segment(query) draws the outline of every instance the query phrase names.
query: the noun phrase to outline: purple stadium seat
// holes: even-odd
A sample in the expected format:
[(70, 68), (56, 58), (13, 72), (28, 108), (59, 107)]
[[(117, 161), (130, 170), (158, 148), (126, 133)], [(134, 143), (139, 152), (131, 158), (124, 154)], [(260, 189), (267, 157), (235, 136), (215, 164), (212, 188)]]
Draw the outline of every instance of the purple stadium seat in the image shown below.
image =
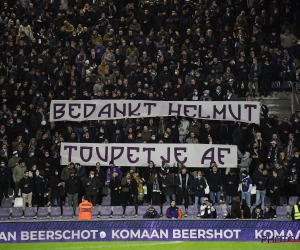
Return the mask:
[(152, 207), (160, 214), (161, 214), (161, 207), (158, 205), (153, 205)]
[(111, 214), (111, 208), (112, 207), (108, 206), (101, 205), (100, 212), (100, 218), (109, 218)]
[(69, 219), (73, 218), (74, 211), (73, 208), (74, 207), (66, 206), (62, 208), (64, 209), (63, 210), (62, 219)]
[(191, 218), (197, 217), (198, 212), (198, 208), (199, 207), (192, 205), (188, 207), (188, 217), (193, 217)]
[(265, 205), (270, 205), (271, 204), (270, 199), (269, 197), (265, 196)]
[(30, 220), (35, 218), (34, 217), (36, 216), (36, 208), (34, 207), (26, 207), (25, 210), (24, 215), (24, 219)]
[(279, 206), (281, 207), (277, 207), (276, 210), (276, 214), (278, 219), (287, 219), (287, 213), (286, 206)]
[(102, 204), (100, 205), (109, 206), (111, 205), (111, 197), (109, 196), (104, 196), (102, 199)]
[(171, 206), (167, 205), (163, 205), (162, 208), (162, 217), (166, 217), (166, 213), (167, 209)]
[(220, 217), (221, 211), (221, 206), (219, 205), (215, 205), (214, 208), (216, 209), (217, 217), (222, 218), (221, 217), (223, 216)]
[(126, 206), (125, 213), (125, 217), (134, 217), (136, 214), (136, 210), (135, 206)]
[(150, 206), (140, 206), (139, 205), (138, 210), (137, 214), (138, 212), (138, 217), (142, 218), (146, 212), (149, 207)]
[(289, 204), (290, 206), (294, 206), (297, 202), (298, 197), (297, 196), (293, 196), (289, 198)]
[(99, 214), (99, 210), (98, 206), (93, 206), (92, 214), (92, 218), (95, 219), (97, 218)]
[(51, 207), (50, 214), (50, 219), (59, 219), (61, 215), (61, 208), (59, 207)]
[(8, 220), (8, 218), (10, 215), (10, 208), (2, 207), (0, 209), (0, 221), (4, 221)]
[(11, 219), (14, 220), (19, 220), (23, 215), (23, 208), (19, 207), (14, 207), (12, 210), (12, 214)]
[(123, 207), (121, 206), (115, 206), (111, 208), (112, 212), (112, 217), (115, 218), (122, 218), (124, 211)]
[(39, 207), (37, 214), (37, 219), (42, 220), (47, 218), (49, 214), (48, 207)]
[(12, 204), (13, 198), (3, 198), (1, 202), (1, 207), (4, 208), (11, 208), (12, 206)]

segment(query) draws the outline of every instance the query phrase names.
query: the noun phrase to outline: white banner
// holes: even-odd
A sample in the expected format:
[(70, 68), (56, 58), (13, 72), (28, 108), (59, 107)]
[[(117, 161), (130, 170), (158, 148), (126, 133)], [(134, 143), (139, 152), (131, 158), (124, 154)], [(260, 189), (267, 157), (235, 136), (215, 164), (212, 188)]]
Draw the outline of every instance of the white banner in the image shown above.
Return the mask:
[(50, 117), (50, 122), (61, 121), (75, 121), (98, 120), (109, 120), (127, 118), (174, 116), (181, 116), (202, 119), (213, 120), (237, 121), (260, 124), (260, 109), (259, 102), (248, 102), (244, 101), (240, 102), (229, 102), (223, 101), (219, 102), (209, 101), (204, 102), (202, 101), (183, 102), (177, 101), (172, 102), (166, 101), (156, 101), (126, 100), (93, 100), (87, 101), (81, 100), (69, 101), (56, 100), (51, 102)]
[(148, 163), (151, 159), (157, 166), (161, 166), (163, 160), (172, 165), (176, 162), (183, 162), (188, 167), (208, 167), (211, 161), (215, 161), (219, 167), (223, 168), (230, 167), (236, 167), (237, 163), (237, 146), (204, 144), (143, 144), (127, 144), (123, 143), (117, 144), (78, 143), (62, 143), (61, 148), (61, 164), (66, 165), (72, 162), (84, 165), (93, 166), (98, 162), (104, 165), (108, 165), (110, 161), (114, 161), (114, 165), (127, 166), (139, 166), (144, 167), (148, 166)]

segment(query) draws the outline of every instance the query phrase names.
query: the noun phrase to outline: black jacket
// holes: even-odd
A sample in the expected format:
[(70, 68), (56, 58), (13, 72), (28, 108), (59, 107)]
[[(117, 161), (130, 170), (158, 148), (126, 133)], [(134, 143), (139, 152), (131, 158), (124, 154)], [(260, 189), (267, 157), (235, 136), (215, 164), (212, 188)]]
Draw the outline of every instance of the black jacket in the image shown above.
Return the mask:
[[(23, 193), (28, 194), (32, 192), (33, 192), (33, 181), (31, 177), (26, 177), (28, 178), (23, 177), (20, 181), (19, 186), (22, 192)], [(25, 185), (28, 185), (26, 188)]]
[(269, 181), (268, 188), (269, 190), (273, 190), (274, 192), (274, 187), (276, 186), (277, 188), (281, 188), (283, 187), (283, 183), (281, 178), (277, 176), (275, 179), (275, 177), (271, 177)]
[[(198, 197), (204, 197), (205, 195), (206, 182), (202, 176), (201, 179), (197, 178), (195, 178), (192, 182), (192, 188), (194, 192), (194, 195)], [(203, 188), (200, 188), (200, 186), (203, 186)]]
[[(231, 175), (229, 172), (229, 174), (225, 176), (224, 183), (226, 190), (226, 195), (229, 196), (236, 196), (237, 194), (239, 179), (238, 181), (238, 176), (235, 174)], [(229, 183), (230, 181), (231, 183), (231, 184)]]
[(0, 184), (4, 183), (8, 183), (8, 181), (10, 177), (10, 169), (7, 167), (0, 167)]
[(231, 211), (231, 218), (235, 219), (237, 218), (241, 218), (241, 210), (239, 202), (235, 201), (232, 202)]
[(243, 203), (241, 206), (241, 210), (243, 210), (244, 219), (249, 219), (251, 218), (251, 214), (250, 209), (246, 203)]
[(208, 179), (208, 184), (210, 188), (210, 191), (215, 192), (221, 191), (220, 190), (220, 188), (222, 184), (222, 177), (220, 173), (218, 172), (214, 174), (212, 171), (210, 174), (209, 172)]
[(256, 186), (256, 189), (261, 191), (266, 190), (266, 189), (268, 185), (269, 177), (268, 175), (263, 175), (257, 168), (254, 172), (253, 177), (253, 182)]
[(94, 169), (95, 177), (99, 179), (101, 186), (104, 186), (105, 182), (105, 174), (104, 172), (101, 168), (99, 169), (96, 168)]
[(65, 182), (65, 190), (67, 194), (75, 194), (79, 192), (79, 181), (77, 177), (71, 178), (73, 177), (69, 177)]
[(93, 177), (95, 178), (88, 177), (86, 181), (86, 194), (89, 195), (93, 196), (97, 196), (100, 186), (101, 188), (101, 184), (99, 180), (100, 179)]
[(59, 198), (61, 196), (61, 192), (60, 191), (62, 187), (57, 185), (61, 182), (61, 181), (59, 177), (55, 175), (53, 175), (50, 179), (48, 183), (48, 184), (51, 189), (51, 197), (54, 198)]
[(77, 170), (76, 175), (77, 177), (80, 181), (83, 186), (85, 186), (86, 182), (86, 170), (85, 166), (82, 166)]
[(35, 192), (37, 195), (40, 194), (44, 194), (45, 192), (45, 185), (46, 183), (44, 177), (43, 177), (39, 175), (39, 176), (36, 177), (35, 182)]
[[(255, 210), (257, 209), (255, 207), (252, 211), (251, 217), (252, 219), (256, 219), (263, 218), (263, 212), (261, 209), (259, 213)], [(259, 215), (259, 218), (256, 217)]]

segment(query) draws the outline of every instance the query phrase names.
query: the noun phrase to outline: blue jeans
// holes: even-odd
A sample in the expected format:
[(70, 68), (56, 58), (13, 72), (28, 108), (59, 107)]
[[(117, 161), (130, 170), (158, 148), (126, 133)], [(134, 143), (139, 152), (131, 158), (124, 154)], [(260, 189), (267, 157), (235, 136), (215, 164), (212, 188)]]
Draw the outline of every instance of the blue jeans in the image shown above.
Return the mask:
[(261, 203), (261, 207), (263, 211), (265, 208), (265, 200), (266, 190), (260, 191), (262, 190), (256, 190), (256, 205), (260, 205)]
[[(219, 206), (220, 204), (220, 191), (215, 192), (211, 191), (210, 192), (210, 200), (214, 201), (213, 202), (218, 204)], [(215, 195), (216, 197), (216, 203), (215, 200)]]
[(186, 135), (179, 135), (179, 139), (180, 143), (185, 143), (185, 141)]
[(249, 208), (251, 207), (251, 196), (250, 192), (243, 192), (242, 190), (242, 199), (245, 199)]
[(74, 127), (74, 132), (76, 133), (78, 140), (79, 142), (80, 140), (82, 132), (83, 134), (83, 129), (79, 127)]
[(204, 197), (195, 196), (195, 201), (194, 205), (197, 206), (198, 206), (199, 202), (199, 198), (200, 200), (200, 204), (201, 206), (204, 202)]
[(170, 196), (165, 194), (166, 199), (167, 203), (167, 205), (170, 205), (171, 201), (171, 199), (174, 200), (176, 200), (176, 196), (177, 195), (173, 194)]
[(51, 198), (51, 206), (55, 206), (55, 201), (57, 201), (57, 207), (60, 207), (61, 205), (61, 199), (59, 198)]
[(226, 196), (226, 204), (229, 205), (231, 205), (229, 204), (233, 202), (231, 201), (233, 201), (235, 197), (233, 196)]

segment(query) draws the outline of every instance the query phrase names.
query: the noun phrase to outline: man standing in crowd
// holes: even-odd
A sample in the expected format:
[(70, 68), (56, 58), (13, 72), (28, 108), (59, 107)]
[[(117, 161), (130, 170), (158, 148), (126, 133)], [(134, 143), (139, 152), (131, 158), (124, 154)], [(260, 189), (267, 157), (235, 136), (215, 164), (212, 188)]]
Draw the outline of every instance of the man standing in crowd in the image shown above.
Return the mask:
[(241, 185), (242, 199), (245, 199), (247, 203), (248, 207), (251, 207), (251, 196), (252, 180), (248, 174), (248, 173), (245, 169), (242, 173), (242, 178), (240, 183)]
[(19, 195), (20, 184), (20, 180), (24, 177), (25, 171), (27, 170), (27, 166), (26, 168), (25, 163), (23, 159), (19, 160), (18, 165), (14, 168), (13, 175), (13, 180), (15, 184), (14, 197), (18, 197)]
[(86, 180), (86, 194), (88, 198), (88, 199), (93, 205), (94, 207), (96, 204), (96, 199), (98, 195), (101, 184), (98, 178), (95, 177), (95, 173), (94, 171), (90, 171), (89, 177)]
[(25, 211), (26, 203), (26, 202), (28, 203), (28, 207), (32, 207), (32, 198), (33, 186), (33, 182), (32, 177), (29, 177), (29, 171), (27, 170), (25, 170), (24, 175), (24, 177), (20, 179), (19, 186), (21, 190), (22, 194), (23, 204), (23, 208)]
[(78, 195), (80, 186), (80, 182), (77, 177), (76, 177), (74, 172), (73, 171), (70, 175), (70, 176), (65, 182), (65, 191), (67, 195), (68, 200), (68, 204), (69, 206), (72, 205), (74, 210), (74, 215), (75, 213), (75, 211), (78, 205)]
[(187, 210), (189, 203), (189, 192), (191, 191), (192, 185), (192, 176), (191, 176), (187, 173), (187, 169), (184, 165), (184, 167), (182, 167), (181, 171), (175, 179), (175, 185), (177, 192), (177, 205), (182, 205), (182, 204), (184, 198), (184, 205), (186, 209)]

